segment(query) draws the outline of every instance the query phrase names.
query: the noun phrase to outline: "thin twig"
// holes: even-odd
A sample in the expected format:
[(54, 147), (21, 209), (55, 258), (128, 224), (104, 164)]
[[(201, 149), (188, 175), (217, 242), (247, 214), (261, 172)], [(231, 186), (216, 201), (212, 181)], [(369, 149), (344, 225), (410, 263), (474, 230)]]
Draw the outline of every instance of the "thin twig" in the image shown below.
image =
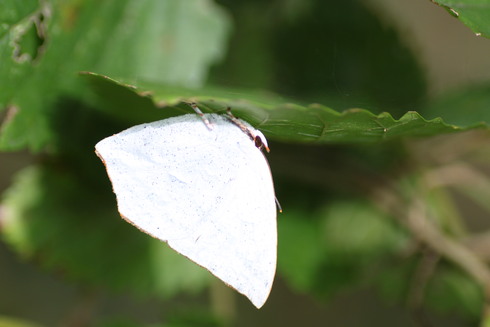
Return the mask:
[(481, 233), (471, 235), (464, 240), (464, 244), (473, 252), (482, 259), (486, 261), (490, 261), (490, 231), (486, 231)]
[(432, 249), (436, 253), (457, 265), (471, 276), (476, 281), (481, 285), (484, 295), (483, 322), (490, 317), (490, 270), (483, 260), (461, 242), (446, 235), (427, 217), (427, 212), (425, 204), (421, 196), (413, 196), (411, 203), (407, 204), (397, 192), (392, 189), (386, 188), (379, 188), (374, 195), (375, 203), (394, 217), (397, 217), (400, 221), (412, 234), (415, 237)]
[(490, 284), (490, 270), (486, 264), (471, 251), (460, 242), (446, 236), (437, 227), (434, 223), (427, 218), (425, 205), (421, 198), (415, 198), (409, 208), (406, 217), (405, 224), (414, 235), (438, 253), (447, 259), (457, 264), (463, 269), (485, 288)]

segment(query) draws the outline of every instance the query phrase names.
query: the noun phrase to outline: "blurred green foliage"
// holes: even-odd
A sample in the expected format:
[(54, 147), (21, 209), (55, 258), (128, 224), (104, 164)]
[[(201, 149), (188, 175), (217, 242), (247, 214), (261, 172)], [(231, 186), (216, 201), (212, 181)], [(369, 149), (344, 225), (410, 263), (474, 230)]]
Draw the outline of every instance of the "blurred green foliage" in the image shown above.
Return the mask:
[[(459, 212), (444, 188), (427, 177), (430, 172), (461, 159), (470, 143), (488, 143), (488, 84), (427, 102), (425, 74), (401, 37), (357, 0), (334, 2), (316, 0), (263, 1), (159, 0), (37, 0), (24, 1), (8, 0), (0, 2), (0, 150), (7, 151), (29, 149), (35, 157), (35, 164), (17, 173), (10, 188), (3, 194), (0, 215), (2, 237), (24, 260), (34, 260), (51, 272), (89, 288), (135, 293), (143, 297), (172, 297), (183, 292), (197, 294), (210, 284), (210, 274), (118, 218), (110, 183), (93, 147), (98, 140), (133, 125), (191, 111), (185, 102), (196, 101), (205, 112), (220, 112), (230, 106), (235, 114), (261, 129), (271, 141), (270, 164), (284, 212), (278, 218), (278, 274), (291, 289), (327, 302), (340, 293), (362, 288), (376, 289), (382, 298), (402, 305), (418, 291), (423, 295), (416, 304), (418, 310), (454, 312), (467, 321), (477, 321), (483, 301), (481, 284), (463, 264), (441, 254), (439, 265), (418, 284), (414, 284), (423, 269), (429, 243), (406, 223), (414, 199), (421, 199), (427, 209), (427, 221), (436, 226), (442, 235), (460, 242), (471, 233), (464, 227), (465, 212)], [(477, 10), (467, 1), (460, 1), (455, 6), (464, 24), (487, 37), (490, 21), (487, 10)], [(165, 326), (215, 326), (219, 321), (209, 312), (190, 309), (183, 314), (165, 319)], [(142, 323), (114, 319), (108, 322), (91, 322), (98, 326), (134, 326)], [(490, 195), (487, 188), (470, 200), (475, 202)], [(394, 196), (379, 199), (380, 190)], [(435, 135), (441, 138), (435, 146), (431, 143)]]

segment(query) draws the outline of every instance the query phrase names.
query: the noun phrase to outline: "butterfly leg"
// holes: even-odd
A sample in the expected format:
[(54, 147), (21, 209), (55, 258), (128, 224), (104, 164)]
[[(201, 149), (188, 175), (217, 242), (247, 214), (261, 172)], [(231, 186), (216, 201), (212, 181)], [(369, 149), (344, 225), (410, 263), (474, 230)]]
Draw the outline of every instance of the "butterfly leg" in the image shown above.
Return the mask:
[(209, 130), (213, 130), (213, 127), (209, 120), (208, 120), (204, 114), (199, 108), (195, 102), (190, 102), (192, 103), (188, 103), (192, 108), (201, 118), (206, 126)]

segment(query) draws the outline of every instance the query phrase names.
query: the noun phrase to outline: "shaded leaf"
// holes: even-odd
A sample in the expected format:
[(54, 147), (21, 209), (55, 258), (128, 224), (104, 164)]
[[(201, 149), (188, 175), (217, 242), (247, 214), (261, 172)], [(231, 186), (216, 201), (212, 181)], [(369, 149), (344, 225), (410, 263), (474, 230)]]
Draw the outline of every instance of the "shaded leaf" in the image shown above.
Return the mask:
[(417, 108), (424, 98), (426, 90), (424, 71), (413, 53), (408, 48), (402, 34), (398, 34), (380, 19), (364, 2), (356, 0), (346, 0), (334, 2), (318, 0), (284, 1), (279, 4), (274, 2), (219, 0), (233, 15), (235, 22), (229, 50), (226, 60), (213, 69), (210, 78), (211, 83), (228, 86), (262, 88), (309, 102), (323, 103), (339, 111), (354, 107), (366, 108), (376, 113), (387, 111), (396, 116), (401, 116), (404, 112)]
[[(97, 93), (104, 98), (104, 90), (111, 89), (111, 97), (104, 100), (105, 106), (103, 110), (119, 118), (128, 120), (138, 115), (142, 120), (157, 116), (161, 119), (191, 111), (185, 103), (195, 101), (204, 112), (224, 112), (230, 106), (234, 115), (242, 118), (261, 130), (272, 139), (283, 141), (314, 143), (369, 143), (415, 137), (424, 137), (460, 131), (464, 128), (445, 123), (440, 117), (428, 121), (415, 112), (408, 112), (399, 119), (395, 119), (388, 113), (374, 114), (364, 109), (351, 109), (340, 113), (319, 104), (314, 104), (306, 106), (292, 103), (284, 103), (282, 98), (256, 92), (252, 92), (215, 88), (192, 90), (140, 82), (135, 86), (93, 73), (83, 74), (95, 88)], [(145, 103), (144, 107), (121, 106), (117, 93), (133, 99), (130, 103)], [(145, 113), (145, 109), (152, 109), (148, 100), (152, 101), (154, 108), (159, 110)], [(134, 92), (133, 97), (127, 92)], [(144, 98), (138, 101), (138, 97)]]

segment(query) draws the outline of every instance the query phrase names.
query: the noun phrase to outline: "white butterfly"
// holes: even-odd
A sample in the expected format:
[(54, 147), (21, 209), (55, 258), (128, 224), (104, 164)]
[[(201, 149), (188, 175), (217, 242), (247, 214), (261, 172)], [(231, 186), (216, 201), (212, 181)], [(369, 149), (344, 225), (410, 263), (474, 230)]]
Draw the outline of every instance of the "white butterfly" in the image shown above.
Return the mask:
[(267, 148), (267, 142), (263, 134), (245, 122), (230, 115), (203, 114), (197, 109), (201, 116), (190, 114), (136, 126), (100, 141), (96, 146), (96, 153), (104, 163), (116, 194), (119, 212), (123, 218), (144, 232), (167, 243), (170, 247), (203, 267), (245, 296), (259, 309), (269, 296), (275, 274), (277, 242), (275, 193), (269, 166), (260, 148)]

